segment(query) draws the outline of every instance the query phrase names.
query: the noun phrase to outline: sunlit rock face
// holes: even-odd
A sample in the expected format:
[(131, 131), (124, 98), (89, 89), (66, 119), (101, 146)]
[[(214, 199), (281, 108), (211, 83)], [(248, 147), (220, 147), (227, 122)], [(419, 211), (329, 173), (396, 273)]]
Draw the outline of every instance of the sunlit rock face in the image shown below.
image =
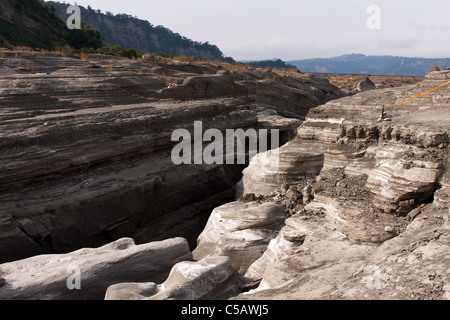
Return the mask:
[[(443, 253), (448, 250), (449, 204), (449, 142), (450, 114), (449, 85), (422, 97), (386, 110), (386, 121), (378, 121), (381, 107), (428, 91), (450, 80), (450, 70), (430, 73), (421, 84), (402, 87), (368, 91), (331, 102), (311, 110), (303, 125), (299, 128), (297, 138), (281, 149), (279, 159), (290, 157), (295, 171), (301, 173), (302, 169), (294, 166), (295, 160), (306, 153), (301, 153), (295, 157), (295, 149), (303, 150), (305, 144), (318, 143), (317, 154), (323, 154), (322, 167), (317, 175), (299, 174), (283, 181), (278, 181), (278, 176), (287, 175), (289, 164), (282, 164), (277, 172), (250, 165), (245, 171), (244, 182), (247, 174), (247, 192), (259, 192), (253, 180), (262, 181), (273, 186), (267, 193), (275, 189), (267, 198), (286, 205), (292, 217), (285, 221), (285, 225), (276, 238), (271, 240), (265, 253), (249, 267), (246, 276), (254, 280), (262, 279), (260, 287), (242, 295), (238, 299), (449, 299), (448, 257)], [(307, 184), (299, 182), (303, 179), (309, 181), (312, 197), (309, 201), (292, 201), (292, 194), (299, 194)]]

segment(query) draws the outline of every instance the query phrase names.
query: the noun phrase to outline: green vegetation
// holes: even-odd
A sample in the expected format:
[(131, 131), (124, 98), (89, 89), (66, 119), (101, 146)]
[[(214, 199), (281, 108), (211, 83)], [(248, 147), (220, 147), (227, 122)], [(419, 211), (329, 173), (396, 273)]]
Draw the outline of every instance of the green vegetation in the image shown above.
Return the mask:
[[(146, 52), (166, 54), (167, 57), (184, 56), (188, 57), (192, 56), (197, 60), (217, 60), (230, 62), (234, 60), (229, 57), (225, 57), (218, 47), (207, 42), (204, 43), (193, 41), (162, 26), (154, 26), (150, 22), (125, 14), (120, 14), (114, 15), (109, 12), (103, 13), (99, 10), (95, 10), (89, 6), (86, 8), (79, 6), (81, 10), (81, 18), (83, 22), (92, 26), (101, 32), (107, 45), (112, 46), (118, 45), (123, 48), (134, 48), (142, 52)], [(56, 13), (60, 15), (64, 21), (68, 16), (66, 12), (68, 4), (56, 2), (49, 2), (56, 7)]]
[(248, 65), (251, 65), (260, 68), (265, 68), (284, 69), (295, 69), (297, 68), (293, 65), (288, 64), (280, 59), (275, 60), (257, 61), (247, 62)]
[(85, 48), (81, 50), (76, 51), (73, 53), (80, 53), (93, 54), (95, 53), (104, 55), (108, 55), (125, 57), (131, 59), (136, 59), (142, 56), (144, 54), (133, 48), (122, 49), (120, 46), (116, 45), (110, 47), (106, 46), (102, 46), (102, 47), (97, 49), (89, 48)]
[(0, 45), (4, 46), (11, 45), (26, 46), (36, 48), (41, 48), (50, 49), (54, 47), (54, 43), (51, 39), (41, 36), (37, 36), (33, 33), (25, 29), (21, 28), (17, 25), (10, 22), (0, 17)]
[[(225, 58), (220, 50), (215, 46), (208, 43), (198, 43), (181, 36), (161, 26), (155, 27), (148, 22), (125, 14), (112, 15), (111, 13), (102, 14), (99, 10), (93, 10), (90, 6), (86, 9), (80, 6), (82, 19), (81, 28), (70, 30), (66, 24), (66, 20), (69, 16), (66, 12), (69, 4), (46, 2), (42, 0), (1, 0), (0, 7), (0, 46), (7, 46), (24, 47), (49, 51), (55, 51), (65, 55), (74, 54), (84, 56), (88, 54), (98, 54), (118, 56), (134, 59), (140, 58), (144, 52), (160, 52), (156, 55), (167, 58), (186, 61), (205, 60), (214, 60), (234, 62), (233, 58)], [(144, 31), (144, 39), (136, 37), (132, 30), (126, 28), (130, 25)], [(158, 45), (148, 39), (155, 39), (156, 36)], [(13, 13), (12, 15), (5, 12)]]
[(103, 41), (103, 37), (99, 31), (84, 23), (81, 24), (81, 29), (68, 30), (68, 35), (67, 33), (66, 39), (69, 45), (70, 45), (76, 49), (91, 48), (96, 49), (100, 48), (104, 45)]
[(69, 30), (66, 25), (56, 13), (55, 5), (46, 3), (40, 0), (5, 0), (2, 6), (14, 12), (13, 16), (8, 20), (0, 11), (0, 45), (22, 46), (50, 50), (54, 50), (58, 47), (70, 46), (75, 49), (90, 48), (97, 49), (104, 46), (102, 35), (99, 31), (83, 23), (81, 30)]

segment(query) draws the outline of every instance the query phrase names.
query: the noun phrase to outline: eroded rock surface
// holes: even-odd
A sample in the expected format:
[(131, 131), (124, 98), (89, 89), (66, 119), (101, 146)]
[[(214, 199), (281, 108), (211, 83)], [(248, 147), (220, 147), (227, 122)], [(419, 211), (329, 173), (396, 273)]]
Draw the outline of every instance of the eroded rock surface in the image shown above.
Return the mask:
[(217, 208), (212, 213), (204, 230), (198, 239), (198, 245), (193, 252), (194, 259), (200, 260), (209, 255), (227, 256), (231, 258), (234, 268), (242, 275), (244, 275), (249, 265), (259, 258), (266, 249), (268, 244), (272, 238), (274, 238), (282, 226), (286, 216), (284, 209), (282, 206), (271, 203), (245, 202), (233, 202)]
[[(450, 299), (449, 244), (450, 163), (449, 152), (450, 86), (386, 110), (385, 121), (378, 121), (382, 107), (432, 89), (450, 80), (450, 70), (430, 73), (426, 80), (416, 85), (365, 91), (355, 95), (325, 103), (341, 94), (320, 78), (302, 74), (287, 76), (260, 70), (230, 73), (219, 66), (152, 61), (134, 62), (123, 60), (105, 63), (104, 57), (93, 57), (86, 62), (75, 61), (71, 68), (55, 67), (45, 75), (31, 74), (27, 67), (11, 72), (11, 61), (2, 59), (2, 69), (10, 73), (1, 81), (2, 128), (0, 163), (3, 167), (0, 185), (0, 235), (2, 243), (0, 258), (10, 259), (53, 251), (64, 251), (73, 246), (108, 242), (123, 234), (133, 234), (144, 243), (180, 233), (195, 237), (191, 229), (199, 226), (203, 217), (197, 215), (234, 194), (233, 187), (241, 177), (242, 166), (174, 166), (169, 157), (171, 148), (170, 133), (175, 128), (191, 129), (194, 121), (203, 120), (206, 128), (283, 128), (286, 145), (253, 158), (242, 179), (244, 194), (239, 200), (217, 207), (210, 216), (194, 252), (173, 268), (169, 278), (159, 284), (148, 276), (138, 280), (121, 278), (108, 290), (107, 299), (195, 299), (227, 297), (242, 282), (260, 283), (259, 287), (235, 299)], [(48, 256), (40, 256), (0, 265), (0, 293), (10, 289), (24, 270), (29, 283), (33, 283), (24, 261), (40, 261)], [(6, 296), (19, 297), (21, 290), (12, 290)], [(68, 92), (68, 83), (74, 83), (75, 93)], [(40, 298), (57, 299), (59, 295), (51, 294)], [(21, 108), (17, 104), (18, 96), (25, 102)], [(53, 94), (46, 81), (51, 79)], [(297, 136), (289, 142), (295, 128)]]
[[(186, 129), (192, 133), (195, 121), (203, 122), (203, 131), (213, 128), (224, 132), (228, 129), (280, 129), (280, 138), (283, 144), (295, 135), (295, 131), (310, 108), (340, 96), (342, 92), (324, 79), (299, 73), (282, 76), (256, 69), (239, 72), (230, 71), (221, 66), (204, 63), (185, 63), (143, 58), (137, 61), (116, 57), (93, 55), (84, 59), (41, 52), (3, 50), (0, 59), (0, 169), (0, 242), (0, 262), (7, 262), (39, 254), (69, 252), (84, 247), (96, 247), (123, 237), (135, 237), (140, 243), (173, 237), (173, 231), (163, 218), (172, 213), (176, 214), (176, 221), (188, 221), (193, 229), (185, 228), (180, 236), (188, 238), (192, 248), (212, 209), (235, 198), (232, 189), (241, 178), (244, 165), (195, 165), (175, 166), (170, 154), (177, 142), (170, 141), (174, 129)], [(298, 99), (292, 97), (291, 89), (296, 87)], [(264, 88), (274, 85), (269, 97)], [(288, 112), (294, 119), (283, 118)], [(180, 212), (187, 212), (182, 218)]]
[(242, 281), (236, 274), (231, 264), (231, 259), (224, 256), (208, 256), (200, 261), (194, 262), (180, 262), (173, 267), (169, 276), (165, 282), (160, 285), (153, 283), (125, 283), (114, 285), (108, 288), (106, 293), (105, 300), (198, 300), (205, 299), (212, 300), (216, 298), (225, 298), (228, 296), (237, 294), (237, 288)]
[(132, 281), (152, 281), (156, 283), (162, 283), (167, 277), (172, 267), (179, 262), (192, 260), (192, 254), (185, 239), (177, 238), (137, 246), (131, 238), (124, 238), (99, 248), (93, 249), (82, 249), (68, 254), (56, 255), (41, 255), (0, 265), (0, 273), (5, 281), (0, 287), (0, 299), (5, 300), (66, 300), (70, 299), (91, 300), (98, 300), (103, 299), (107, 288), (114, 284)]
[[(381, 106), (405, 99), (434, 88), (450, 79), (450, 71), (430, 73), (421, 84), (398, 88), (368, 91), (329, 103), (311, 110), (305, 122), (298, 130), (298, 137), (280, 149), (281, 170), (265, 170), (252, 164), (244, 173), (245, 190), (248, 194), (261, 192), (260, 185), (271, 184), (265, 195), (266, 200), (284, 205), (291, 216), (277, 237), (271, 241), (265, 254), (248, 268), (246, 276), (255, 280), (263, 279), (259, 288), (237, 298), (240, 299), (450, 299), (450, 280), (448, 248), (449, 206), (449, 144), (450, 112), (449, 87), (387, 110), (389, 121), (377, 122)], [(313, 141), (322, 147), (322, 167), (315, 176), (305, 169), (303, 175), (291, 174), (294, 170), (301, 173), (301, 168), (292, 169), (296, 160), (295, 151), (310, 146)]]

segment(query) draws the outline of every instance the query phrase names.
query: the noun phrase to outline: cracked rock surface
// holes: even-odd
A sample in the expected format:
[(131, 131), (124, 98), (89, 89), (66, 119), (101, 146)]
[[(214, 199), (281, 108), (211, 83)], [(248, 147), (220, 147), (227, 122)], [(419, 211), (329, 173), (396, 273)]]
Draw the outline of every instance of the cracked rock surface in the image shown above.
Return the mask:
[(85, 247), (97, 247), (124, 237), (131, 237), (142, 243), (181, 236), (187, 239), (192, 247), (213, 208), (235, 199), (234, 185), (242, 178), (243, 165), (174, 165), (170, 153), (177, 142), (170, 140), (175, 129), (186, 129), (193, 135), (195, 121), (203, 122), (203, 131), (213, 128), (224, 132), (228, 129), (279, 129), (281, 144), (291, 139), (310, 108), (344, 95), (324, 78), (303, 74), (279, 76), (260, 69), (232, 72), (218, 65), (146, 59), (135, 60), (97, 55), (80, 58), (40, 52), (1, 50), (0, 66), (0, 243), (0, 263), (48, 253), (65, 253)]
[[(150, 61), (108, 60), (98, 55), (83, 61), (68, 57), (52, 57), (46, 65), (41, 55), (18, 57), (6, 54), (0, 65), (5, 75), (0, 78), (1, 125), (0, 152), (0, 261), (7, 262), (0, 265), (0, 298), (67, 298), (60, 285), (66, 285), (67, 269), (60, 267), (72, 261), (91, 267), (93, 297), (112, 299), (198, 299), (231, 297), (239, 299), (450, 299), (450, 210), (450, 163), (449, 152), (450, 86), (386, 110), (388, 121), (377, 122), (382, 107), (419, 94), (450, 80), (450, 70), (431, 73), (419, 84), (364, 91), (355, 95), (336, 99), (343, 95), (322, 78), (304, 74), (283, 77), (260, 70), (232, 72), (217, 66), (199, 63), (167, 63)], [(170, 134), (174, 128), (192, 129), (195, 120), (204, 120), (205, 128), (280, 128), (285, 143), (279, 149), (257, 154), (247, 166), (174, 166), (170, 159)], [(235, 202), (233, 186), (242, 178), (243, 195)], [(97, 272), (111, 272), (99, 289)], [(81, 248), (99, 247), (58, 255), (41, 255)], [(198, 241), (192, 253), (187, 240), (179, 236)], [(116, 241), (126, 234), (134, 235), (139, 245), (129, 238)], [(251, 290), (237, 296), (238, 285)], [(26, 62), (35, 61), (35, 70), (27, 70)], [(198, 238), (192, 230), (206, 225)], [(48, 268), (52, 261), (58, 261), (59, 270)], [(43, 288), (50, 293), (38, 295)]]
[[(280, 170), (270, 170), (250, 164), (244, 175), (244, 188), (247, 193), (261, 193), (261, 186), (272, 185), (264, 190), (264, 199), (282, 204), (290, 216), (276, 238), (271, 241), (265, 253), (249, 267), (246, 276), (255, 279), (262, 279), (261, 286), (235, 299), (450, 299), (449, 216), (449, 172), (450, 86), (388, 110), (391, 121), (376, 123), (380, 106), (399, 101), (434, 88), (450, 79), (450, 70), (430, 73), (425, 81), (419, 84), (393, 89), (372, 90), (331, 102), (311, 110), (304, 124), (299, 128), (297, 137), (280, 149)], [(308, 154), (296, 155), (294, 150), (307, 149), (319, 156), (320, 152), (312, 147), (312, 141), (323, 147), (322, 167), (315, 176), (309, 162), (303, 161), (305, 170), (291, 164)], [(305, 202), (303, 192), (309, 186), (310, 192)]]

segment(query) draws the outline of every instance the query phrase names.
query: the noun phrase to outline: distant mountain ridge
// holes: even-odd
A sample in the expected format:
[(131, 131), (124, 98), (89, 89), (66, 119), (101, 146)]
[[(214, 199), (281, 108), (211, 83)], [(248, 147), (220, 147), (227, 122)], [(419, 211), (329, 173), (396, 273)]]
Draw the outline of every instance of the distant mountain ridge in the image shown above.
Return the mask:
[(330, 73), (370, 74), (383, 75), (425, 76), (433, 63), (436, 63), (442, 69), (450, 67), (450, 58), (439, 58), (435, 59), (425, 58), (412, 58), (396, 56), (367, 56), (363, 54), (348, 54), (331, 58), (321, 58), (300, 60), (288, 61), (287, 63), (294, 65), (303, 72)]
[[(111, 45), (118, 45), (124, 48), (133, 48), (143, 52), (162, 53), (174, 56), (185, 56), (203, 60), (210, 60), (231, 61), (234, 59), (225, 57), (218, 47), (207, 42), (203, 43), (191, 40), (162, 26), (154, 26), (150, 22), (125, 14), (120, 14), (114, 15), (109, 12), (103, 13), (90, 7), (86, 8), (79, 5), (81, 12), (81, 20), (87, 24), (95, 28), (101, 32), (104, 38), (105, 43)], [(66, 11), (70, 4), (57, 2), (48, 2), (54, 4), (56, 9), (56, 13), (66, 20), (69, 16)]]

